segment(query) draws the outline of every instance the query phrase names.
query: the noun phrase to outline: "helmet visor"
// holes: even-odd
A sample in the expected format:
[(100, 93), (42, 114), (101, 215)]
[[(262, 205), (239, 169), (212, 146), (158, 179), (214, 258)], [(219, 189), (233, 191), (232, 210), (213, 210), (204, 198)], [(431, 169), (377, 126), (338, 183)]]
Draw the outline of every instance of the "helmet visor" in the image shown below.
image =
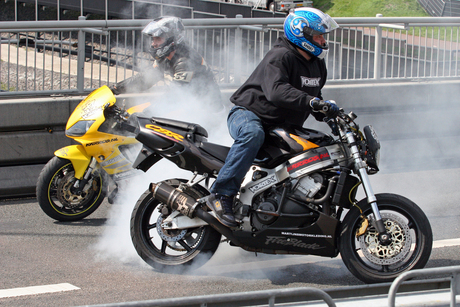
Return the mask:
[(339, 28), (339, 26), (335, 20), (331, 18), (328, 14), (322, 13), (323, 14), (318, 14), (319, 19), (314, 22), (315, 23), (312, 22), (303, 28), (303, 33), (306, 38), (311, 37), (315, 35), (321, 35), (326, 34)]

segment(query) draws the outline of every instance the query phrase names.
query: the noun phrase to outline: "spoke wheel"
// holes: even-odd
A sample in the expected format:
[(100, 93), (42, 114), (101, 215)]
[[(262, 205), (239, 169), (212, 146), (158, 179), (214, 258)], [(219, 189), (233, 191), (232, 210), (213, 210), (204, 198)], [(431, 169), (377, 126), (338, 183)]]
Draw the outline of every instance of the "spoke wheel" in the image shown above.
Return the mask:
[(386, 229), (391, 238), (391, 244), (384, 245), (379, 241), (378, 234), (374, 226), (372, 210), (365, 199), (357, 205), (363, 210), (363, 214), (369, 220), (370, 224), (365, 233), (357, 237), (357, 232), (362, 222), (361, 214), (356, 207), (350, 209), (343, 221), (339, 246), (343, 261), (352, 274), (367, 283), (388, 282), (393, 280), (400, 274), (409, 270), (423, 268), (426, 264), (431, 253), (432, 245), (432, 233), (430, 224), (425, 214), (416, 204), (404, 197), (392, 194), (377, 194), (377, 203)]
[[(183, 229), (166, 229), (162, 223), (169, 215), (176, 212), (170, 212), (166, 216), (161, 213), (168, 210), (162, 210), (165, 205), (153, 198), (151, 191), (146, 191), (138, 201), (133, 211), (131, 219), (131, 235), (134, 246), (137, 252), (141, 258), (155, 269), (161, 271), (168, 271), (172, 269), (176, 272), (181, 270), (193, 264), (195, 268), (200, 266), (206, 262), (215, 252), (220, 242), (221, 235), (210, 226), (205, 226)], [(198, 199), (205, 196), (207, 192), (189, 188), (186, 193)], [(181, 181), (175, 180), (169, 180), (167, 183), (177, 187)]]

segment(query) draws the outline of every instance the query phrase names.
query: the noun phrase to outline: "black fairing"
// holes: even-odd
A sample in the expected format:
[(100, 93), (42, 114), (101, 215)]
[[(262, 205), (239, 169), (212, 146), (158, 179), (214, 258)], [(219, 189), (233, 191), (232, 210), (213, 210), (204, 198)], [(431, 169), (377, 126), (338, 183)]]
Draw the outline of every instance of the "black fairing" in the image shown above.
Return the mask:
[[(258, 251), (266, 253), (294, 253), (333, 257), (337, 256), (338, 252), (336, 245), (336, 237), (338, 224), (338, 220), (327, 215), (319, 213), (319, 217), (315, 223), (311, 224), (303, 225), (305, 218), (281, 217), (268, 228), (255, 233), (251, 232), (238, 231), (234, 231), (233, 235), (237, 237), (242, 247), (249, 250)], [(299, 225), (294, 225), (297, 219)], [(292, 226), (286, 226), (287, 223)]]
[[(199, 125), (170, 119), (138, 117), (139, 129), (136, 137), (145, 147), (136, 161), (135, 166), (145, 171), (162, 157), (170, 160), (181, 168), (202, 174), (215, 174), (222, 168), (229, 150), (229, 147), (207, 142), (207, 131)], [(265, 142), (258, 154), (254, 163), (265, 168), (272, 168), (294, 156), (300, 152), (292, 142), (286, 142), (286, 138), (280, 137), (280, 133), (274, 133), (275, 129), (286, 131), (289, 134), (294, 134), (319, 146), (331, 145), (334, 141), (331, 136), (315, 130), (303, 128), (276, 128), (267, 133)], [(154, 154), (156, 158), (148, 158)]]
[[(199, 148), (206, 139), (207, 132), (204, 128), (196, 124), (189, 123), (167, 119), (138, 117), (139, 129), (136, 139), (146, 147), (143, 152), (149, 151), (153, 154), (158, 155), (171, 161), (181, 168), (202, 174), (206, 173), (211, 174), (218, 171), (223, 166), (223, 161)], [(141, 164), (142, 166), (142, 161), (136, 161), (136, 165)], [(142, 169), (145, 170), (145, 164)], [(154, 159), (155, 162), (159, 160)]]

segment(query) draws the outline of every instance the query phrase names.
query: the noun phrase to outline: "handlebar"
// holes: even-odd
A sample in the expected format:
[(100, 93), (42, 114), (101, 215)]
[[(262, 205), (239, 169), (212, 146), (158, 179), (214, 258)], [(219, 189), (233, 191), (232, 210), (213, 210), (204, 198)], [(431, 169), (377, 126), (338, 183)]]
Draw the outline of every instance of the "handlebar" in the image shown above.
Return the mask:
[(311, 107), (313, 111), (321, 112), (325, 113), (329, 111), (330, 106), (329, 103), (319, 99), (312, 99), (310, 102)]
[(115, 119), (120, 122), (125, 122), (127, 121), (129, 117), (129, 113), (128, 113), (123, 109), (115, 105), (112, 105), (112, 106), (106, 109), (114, 118)]

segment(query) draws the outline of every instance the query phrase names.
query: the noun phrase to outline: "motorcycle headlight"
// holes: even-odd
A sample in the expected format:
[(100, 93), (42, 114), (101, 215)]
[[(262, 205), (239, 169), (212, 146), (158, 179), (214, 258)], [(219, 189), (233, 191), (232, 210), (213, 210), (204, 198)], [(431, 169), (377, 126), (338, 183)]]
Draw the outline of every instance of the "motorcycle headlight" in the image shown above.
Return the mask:
[(379, 171), (378, 167), (380, 159), (380, 143), (376, 133), (373, 127), (369, 125), (369, 126), (364, 127), (363, 130), (367, 145), (367, 149), (366, 158), (368, 164), (371, 168), (375, 169), (375, 172)]
[(89, 121), (79, 121), (72, 126), (70, 128), (66, 129), (65, 133), (68, 137), (69, 136), (79, 137), (84, 135), (95, 121), (93, 120)]

